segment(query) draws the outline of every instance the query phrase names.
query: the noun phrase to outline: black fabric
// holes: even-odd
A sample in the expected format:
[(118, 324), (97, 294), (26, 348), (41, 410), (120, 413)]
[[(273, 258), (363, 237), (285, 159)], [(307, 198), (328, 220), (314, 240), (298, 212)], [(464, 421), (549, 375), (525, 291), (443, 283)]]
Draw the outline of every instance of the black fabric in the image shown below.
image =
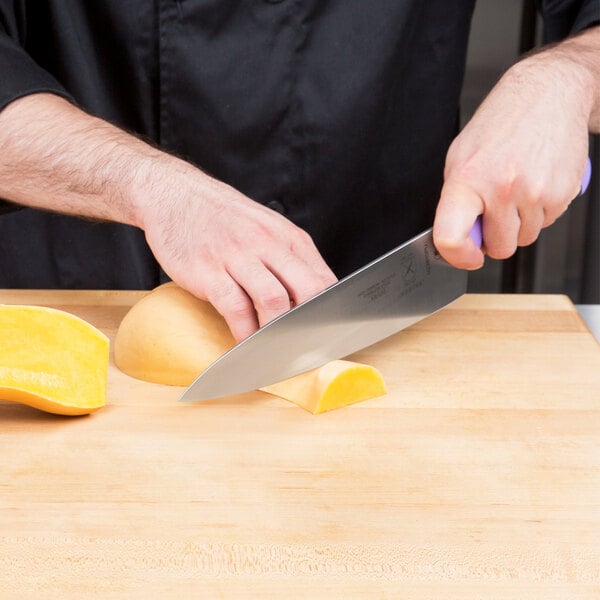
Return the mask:
[(6, 201), (0, 200), (0, 215), (19, 210), (21, 210), (23, 207), (20, 206)]
[[(341, 277), (431, 225), (441, 186), (445, 154), (454, 134), (473, 0), (381, 0), (367, 7), (363, 0), (284, 0), (280, 2), (225, 0), (0, 0), (0, 108), (22, 95), (42, 90), (61, 94), (91, 112), (179, 154), (258, 201), (276, 208), (311, 234), (330, 266)], [(151, 288), (164, 277), (148, 249), (141, 231), (122, 225), (96, 223), (27, 209), (0, 217), (0, 287)], [(571, 1), (572, 15), (584, 14), (592, 2)]]
[(549, 43), (558, 41), (568, 36), (579, 32), (592, 25), (600, 23), (600, 0), (539, 0), (538, 5), (543, 18), (544, 25), (543, 30), (545, 42)]

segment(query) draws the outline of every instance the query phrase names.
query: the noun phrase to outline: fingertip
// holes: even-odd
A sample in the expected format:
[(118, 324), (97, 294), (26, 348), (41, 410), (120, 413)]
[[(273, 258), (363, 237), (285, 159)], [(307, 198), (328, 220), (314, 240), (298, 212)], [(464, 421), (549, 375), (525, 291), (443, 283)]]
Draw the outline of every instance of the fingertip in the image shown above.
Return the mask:
[(459, 269), (472, 270), (476, 270), (482, 267), (485, 261), (485, 256), (482, 250), (475, 245), (471, 239), (464, 240), (442, 240), (436, 243), (436, 247), (444, 259), (451, 265)]
[(445, 181), (436, 211), (433, 228), (434, 243), (439, 250), (443, 249), (452, 254), (463, 249), (467, 239), (471, 239), (476, 244), (481, 245), (481, 217), (485, 207), (481, 195), (469, 185), (457, 179), (450, 178)]
[(238, 283), (228, 276), (222, 277), (215, 275), (206, 291), (206, 298), (223, 317), (236, 342), (239, 342), (247, 337), (258, 328), (258, 318), (252, 301)]
[(434, 244), (443, 257), (445, 253), (451, 254), (461, 250), (466, 241), (465, 237), (446, 232), (440, 232), (439, 229), (434, 226), (433, 237)]
[(484, 259), (482, 255), (480, 258), (466, 258), (456, 259), (448, 262), (453, 266), (458, 269), (472, 271), (478, 270), (484, 266)]
[(444, 224), (436, 226), (434, 223), (433, 236), (434, 245), (445, 260), (457, 268), (470, 269), (478, 269), (483, 263), (483, 253), (471, 234), (470, 233), (471, 229), (463, 223), (459, 223), (457, 227), (450, 227), (444, 228)]
[(484, 266), (485, 262), (485, 256), (481, 251), (479, 252), (480, 256), (478, 258), (468, 265), (464, 267), (466, 270), (475, 271), (480, 269)]
[(233, 319), (229, 319), (225, 317), (226, 322), (234, 338), (236, 343), (239, 343), (256, 331), (258, 327), (256, 323), (247, 321), (241, 321)]

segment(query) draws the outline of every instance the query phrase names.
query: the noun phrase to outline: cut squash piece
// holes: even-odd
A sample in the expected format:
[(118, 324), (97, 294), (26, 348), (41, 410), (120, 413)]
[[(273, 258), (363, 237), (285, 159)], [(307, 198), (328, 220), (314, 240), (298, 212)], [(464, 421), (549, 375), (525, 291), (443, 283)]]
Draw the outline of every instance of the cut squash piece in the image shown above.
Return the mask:
[(320, 413), (383, 395), (386, 393), (385, 382), (380, 372), (372, 366), (344, 360), (334, 360), (321, 367), (260, 389), (264, 391), (292, 402), (314, 414)]
[[(214, 361), (234, 346), (235, 342), (224, 319), (210, 303), (198, 299), (171, 281), (156, 288), (132, 307), (120, 324), (114, 344), (115, 364), (126, 374), (145, 381), (169, 385), (188, 386)], [(322, 412), (385, 394), (385, 385), (381, 374), (373, 367), (349, 361), (335, 360), (320, 368), (262, 389), (299, 405), (313, 413)]]
[(171, 282), (156, 288), (132, 307), (120, 324), (114, 344), (115, 362), (118, 368), (130, 376), (149, 382), (187, 387), (212, 362), (236, 344), (224, 319), (210, 303), (201, 300)]
[(91, 413), (105, 405), (109, 357), (109, 340), (105, 335), (90, 324), (76, 316), (66, 312), (45, 307), (12, 305), (0, 305), (0, 399), (25, 404), (47, 412), (64, 415), (79, 415)]

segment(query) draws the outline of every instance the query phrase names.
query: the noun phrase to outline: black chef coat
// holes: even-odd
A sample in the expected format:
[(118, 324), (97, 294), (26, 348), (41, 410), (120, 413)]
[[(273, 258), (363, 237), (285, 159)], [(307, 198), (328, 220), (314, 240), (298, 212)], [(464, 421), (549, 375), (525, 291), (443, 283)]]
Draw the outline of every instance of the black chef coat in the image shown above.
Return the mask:
[[(18, 97), (41, 90), (65, 96), (89, 112), (143, 136), (189, 160), (252, 198), (282, 213), (310, 233), (329, 265), (340, 277), (431, 225), (439, 194), (446, 151), (457, 130), (457, 113), (473, 0), (378, 0), (372, 3), (351, 0), (0, 0), (0, 109)], [(99, 223), (28, 209), (0, 216), (0, 287), (152, 288), (164, 277), (145, 243), (142, 231), (124, 225)], [(548, 26), (555, 36), (581, 29), (597, 19), (597, 0), (555, 0), (547, 3)]]

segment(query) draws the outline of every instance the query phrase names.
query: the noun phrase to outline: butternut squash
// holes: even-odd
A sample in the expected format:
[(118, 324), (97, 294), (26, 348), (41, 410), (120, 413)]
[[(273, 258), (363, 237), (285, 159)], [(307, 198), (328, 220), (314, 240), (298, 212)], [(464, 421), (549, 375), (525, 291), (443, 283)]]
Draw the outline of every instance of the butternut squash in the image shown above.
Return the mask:
[(14, 305), (0, 305), (0, 399), (25, 404), (47, 412), (64, 415), (78, 415), (90, 413), (105, 405), (109, 357), (109, 340), (105, 335), (90, 324), (76, 316), (66, 312), (45, 307)]
[(379, 396), (384, 395), (386, 391), (385, 382), (380, 372), (372, 366), (344, 360), (334, 360), (317, 369), (296, 376), (284, 381), (262, 388), (263, 391), (276, 395), (294, 403), (314, 414), (320, 413)]
[(134, 305), (125, 316), (118, 329), (114, 345), (114, 356), (117, 367), (130, 376), (149, 382), (186, 387), (214, 360), (234, 345), (235, 341), (225, 321), (211, 304), (197, 298), (172, 282), (157, 287)]
[[(222, 316), (209, 303), (198, 299), (172, 282), (155, 289), (133, 306), (120, 324), (114, 344), (114, 353), (116, 366), (130, 376), (150, 382), (170, 385), (187, 386), (211, 363), (236, 344)], [(337, 360), (329, 363), (318, 369), (267, 387), (262, 390), (295, 403), (313, 413), (319, 413), (384, 394), (385, 385), (381, 374), (372, 367), (348, 361)]]

